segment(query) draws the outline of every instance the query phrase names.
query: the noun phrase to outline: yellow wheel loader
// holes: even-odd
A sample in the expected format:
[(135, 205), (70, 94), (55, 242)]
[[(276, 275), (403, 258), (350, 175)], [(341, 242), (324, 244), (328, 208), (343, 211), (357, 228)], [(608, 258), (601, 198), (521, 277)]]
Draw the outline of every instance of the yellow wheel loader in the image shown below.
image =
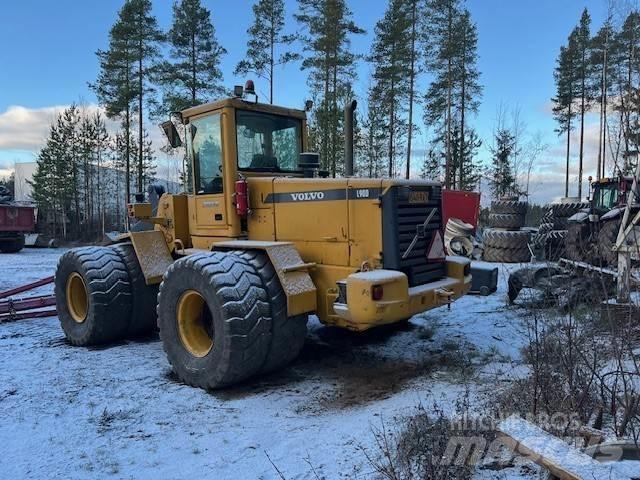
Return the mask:
[[(173, 148), (186, 147), (188, 191), (180, 194), (162, 194), (156, 206), (142, 202), (129, 204), (129, 216), (154, 225), (154, 230), (126, 233), (115, 246), (75, 248), (61, 256), (55, 279), (57, 308), (64, 333), (73, 345), (89, 345), (109, 342), (157, 328), (173, 369), (183, 382), (207, 389), (220, 388), (284, 366), (296, 357), (304, 344), (308, 315), (315, 314), (323, 324), (359, 331), (406, 320), (416, 314), (450, 303), (470, 290), (471, 280), (469, 260), (444, 256), (442, 236), (441, 186), (437, 182), (389, 179), (331, 178), (319, 170), (319, 156), (308, 152), (305, 112), (260, 103), (240, 87), (235, 97), (186, 109), (162, 125)], [(347, 172), (352, 169), (352, 132), (346, 136)], [(355, 103), (346, 108), (346, 120), (351, 120)]]

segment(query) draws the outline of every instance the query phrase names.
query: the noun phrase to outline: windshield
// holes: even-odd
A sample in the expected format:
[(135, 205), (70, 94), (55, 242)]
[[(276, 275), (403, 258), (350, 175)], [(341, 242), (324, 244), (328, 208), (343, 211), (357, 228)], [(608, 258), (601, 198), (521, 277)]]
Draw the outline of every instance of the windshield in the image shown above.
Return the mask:
[(600, 209), (604, 209), (608, 210), (616, 206), (618, 202), (618, 186), (614, 184), (603, 186), (596, 186), (595, 199), (595, 208)]
[(236, 114), (237, 136), (238, 166), (239, 170), (285, 172), (298, 170), (298, 162), (302, 147), (302, 122), (298, 119), (259, 112), (238, 110)]

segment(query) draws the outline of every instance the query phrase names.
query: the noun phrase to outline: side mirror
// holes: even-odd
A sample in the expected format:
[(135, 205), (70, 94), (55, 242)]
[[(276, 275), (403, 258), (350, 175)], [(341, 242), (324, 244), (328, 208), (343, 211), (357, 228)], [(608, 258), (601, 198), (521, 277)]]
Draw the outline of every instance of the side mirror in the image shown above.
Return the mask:
[(176, 128), (174, 124), (170, 120), (165, 122), (160, 125), (169, 143), (172, 148), (177, 148), (183, 145), (183, 143)]

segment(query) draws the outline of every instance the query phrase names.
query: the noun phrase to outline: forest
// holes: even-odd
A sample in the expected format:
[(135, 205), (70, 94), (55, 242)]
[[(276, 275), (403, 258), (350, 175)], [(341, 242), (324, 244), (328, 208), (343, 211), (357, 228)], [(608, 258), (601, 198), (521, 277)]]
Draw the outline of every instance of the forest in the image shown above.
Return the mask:
[[(296, 64), (306, 76), (310, 96), (299, 101), (313, 100), (313, 107), (308, 114), (310, 148), (320, 154), (323, 168), (333, 177), (344, 174), (343, 106), (355, 98), (359, 103), (355, 124), (355, 175), (367, 177), (421, 177), (441, 181), (446, 189), (475, 190), (482, 178), (495, 196), (527, 195), (533, 166), (548, 148), (539, 135), (525, 140), (518, 111), (507, 113), (500, 105), (492, 138), (481, 138), (474, 125), (483, 97), (483, 81), (478, 66), (478, 29), (464, 0), (388, 0), (383, 17), (373, 26), (373, 40), (367, 53), (353, 51), (352, 40), (366, 31), (349, 10), (348, 0), (297, 0), (294, 11), (286, 12), (284, 0), (255, 0), (251, 25), (247, 28), (245, 56), (237, 61), (233, 75), (266, 83), (269, 103), (285, 79), (278, 76), (284, 64)], [(110, 30), (107, 48), (95, 52), (100, 74), (88, 82), (101, 108), (95, 112), (73, 104), (53, 122), (46, 144), (38, 156), (38, 171), (32, 183), (42, 222), (50, 233), (69, 239), (97, 237), (102, 231), (125, 228), (124, 202), (155, 180), (158, 152), (173, 153), (178, 170), (183, 169), (182, 152), (168, 152), (166, 146), (153, 145), (147, 132), (172, 112), (231, 95), (233, 87), (225, 81), (219, 62), (228, 53), (215, 31), (215, 15), (199, 0), (181, 0), (174, 2), (171, 26), (164, 32), (153, 13), (151, 0), (125, 0)], [(579, 161), (582, 174), (585, 116), (596, 111), (600, 117), (600, 150), (597, 174), (629, 169), (640, 137), (638, 121), (640, 66), (636, 53), (640, 39), (640, 14), (632, 10), (618, 28), (612, 16), (592, 35), (590, 16), (586, 9), (559, 52), (554, 78), (558, 89), (552, 101), (558, 136), (566, 135), (567, 168), (566, 195), (569, 191), (573, 133), (580, 128)], [(360, 61), (369, 65), (366, 92), (354, 92)], [(415, 149), (417, 135), (427, 133), (428, 147)], [(580, 197), (588, 192), (581, 173), (578, 177)], [(484, 145), (490, 156), (481, 161), (477, 152)], [(117, 198), (115, 206), (104, 200)], [(179, 177), (183, 182), (187, 178), (182, 170)]]

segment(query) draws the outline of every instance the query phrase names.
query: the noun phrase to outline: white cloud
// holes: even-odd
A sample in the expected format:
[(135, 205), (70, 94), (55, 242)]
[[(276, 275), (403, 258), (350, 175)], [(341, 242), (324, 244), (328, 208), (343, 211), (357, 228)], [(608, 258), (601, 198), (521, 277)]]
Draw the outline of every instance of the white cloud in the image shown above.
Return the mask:
[(55, 106), (32, 109), (21, 106), (11, 106), (5, 111), (0, 114), (0, 150), (23, 150), (35, 152), (41, 148), (48, 134), (49, 126), (59, 112), (63, 110), (66, 106)]

